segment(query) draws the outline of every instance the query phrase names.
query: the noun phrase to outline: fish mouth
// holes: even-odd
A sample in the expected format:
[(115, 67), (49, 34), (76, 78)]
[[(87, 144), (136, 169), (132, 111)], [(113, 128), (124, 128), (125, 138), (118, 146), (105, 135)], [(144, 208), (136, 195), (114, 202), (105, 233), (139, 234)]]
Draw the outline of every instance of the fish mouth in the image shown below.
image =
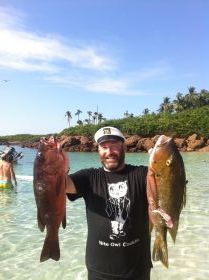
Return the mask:
[(172, 138), (168, 137), (164, 135), (161, 135), (158, 139), (156, 145), (157, 143), (157, 147), (161, 147), (165, 145), (166, 143), (170, 142)]
[(46, 147), (48, 149), (52, 149), (56, 148), (60, 149), (61, 147), (61, 146), (58, 140), (54, 135), (50, 135), (49, 137), (42, 137), (40, 140), (39, 146), (42, 147)]

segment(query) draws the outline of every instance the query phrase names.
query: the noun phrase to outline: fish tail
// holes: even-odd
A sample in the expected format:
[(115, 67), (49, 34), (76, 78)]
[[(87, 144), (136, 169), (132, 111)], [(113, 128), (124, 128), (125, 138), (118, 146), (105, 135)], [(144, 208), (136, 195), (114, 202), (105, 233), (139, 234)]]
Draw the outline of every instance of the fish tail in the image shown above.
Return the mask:
[(40, 258), (40, 262), (43, 262), (51, 258), (52, 259), (56, 261), (58, 261), (60, 258), (60, 250), (59, 245), (58, 234), (55, 235), (57, 236), (53, 236), (51, 237), (47, 235), (45, 239), (43, 247)]
[(166, 236), (160, 235), (159, 233), (156, 238), (153, 247), (153, 251), (152, 255), (153, 261), (158, 261), (160, 260), (165, 267), (168, 268), (168, 254), (167, 245)]

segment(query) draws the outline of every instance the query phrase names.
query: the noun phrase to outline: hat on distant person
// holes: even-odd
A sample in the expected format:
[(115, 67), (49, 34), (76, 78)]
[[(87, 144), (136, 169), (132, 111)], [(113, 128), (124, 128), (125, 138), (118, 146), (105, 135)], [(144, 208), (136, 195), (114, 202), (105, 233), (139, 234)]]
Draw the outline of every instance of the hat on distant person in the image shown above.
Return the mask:
[(94, 138), (97, 144), (101, 144), (102, 142), (109, 141), (120, 141), (124, 142), (125, 141), (125, 137), (124, 136), (119, 129), (118, 129), (114, 127), (102, 127), (96, 132)]

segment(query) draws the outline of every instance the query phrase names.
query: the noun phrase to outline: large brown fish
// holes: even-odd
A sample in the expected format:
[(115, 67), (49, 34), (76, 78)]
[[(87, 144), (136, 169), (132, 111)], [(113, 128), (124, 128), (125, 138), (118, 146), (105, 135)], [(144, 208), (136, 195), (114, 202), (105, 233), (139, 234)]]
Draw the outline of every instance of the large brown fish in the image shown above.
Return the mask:
[(151, 222), (154, 227), (156, 236), (154, 241), (152, 257), (155, 262), (159, 260), (168, 268), (167, 232), (168, 230), (174, 242), (178, 231), (179, 219), (181, 211), (186, 202), (186, 182), (184, 164), (180, 153), (177, 148), (173, 139), (172, 138), (161, 135), (158, 139), (150, 155), (150, 159), (147, 178), (147, 194), (149, 205), (149, 215)]
[(41, 139), (36, 157), (34, 163), (34, 180), (33, 184), (34, 188), (34, 192), (37, 208), (37, 217), (39, 229), (43, 232), (46, 226), (47, 232), (43, 247), (40, 258), (41, 262), (48, 260), (50, 258), (57, 261), (60, 257), (60, 253), (58, 233), (61, 222), (64, 229), (66, 226), (66, 185), (68, 166), (68, 160), (56, 139), (52, 136), (47, 140)]

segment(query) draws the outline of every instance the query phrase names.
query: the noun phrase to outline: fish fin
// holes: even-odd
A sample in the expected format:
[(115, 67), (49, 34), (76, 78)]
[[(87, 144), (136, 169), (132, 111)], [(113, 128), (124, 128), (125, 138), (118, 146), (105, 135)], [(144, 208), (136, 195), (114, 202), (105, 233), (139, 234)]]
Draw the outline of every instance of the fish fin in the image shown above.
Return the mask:
[(173, 226), (173, 222), (170, 216), (160, 207), (157, 207), (159, 208), (152, 211), (154, 213), (158, 213), (163, 219), (165, 223), (168, 228), (172, 228)]
[(178, 221), (175, 221), (173, 225), (173, 227), (168, 229), (171, 237), (174, 243), (175, 243), (177, 233), (178, 229), (178, 225), (179, 225)]
[(51, 238), (47, 235), (45, 239), (43, 247), (40, 258), (40, 262), (43, 262), (51, 258), (52, 259), (56, 261), (58, 261), (60, 258), (60, 250), (59, 245), (58, 234), (55, 234), (57, 235), (53, 238)]
[(45, 224), (42, 222), (41, 217), (39, 212), (38, 210), (37, 216), (38, 226), (41, 232), (43, 232), (45, 228)]
[(156, 237), (153, 247), (152, 257), (153, 261), (158, 261), (160, 260), (165, 267), (168, 268), (169, 264), (168, 263), (168, 253), (167, 246), (166, 235), (167, 229), (165, 232), (165, 235), (163, 236), (159, 234)]

